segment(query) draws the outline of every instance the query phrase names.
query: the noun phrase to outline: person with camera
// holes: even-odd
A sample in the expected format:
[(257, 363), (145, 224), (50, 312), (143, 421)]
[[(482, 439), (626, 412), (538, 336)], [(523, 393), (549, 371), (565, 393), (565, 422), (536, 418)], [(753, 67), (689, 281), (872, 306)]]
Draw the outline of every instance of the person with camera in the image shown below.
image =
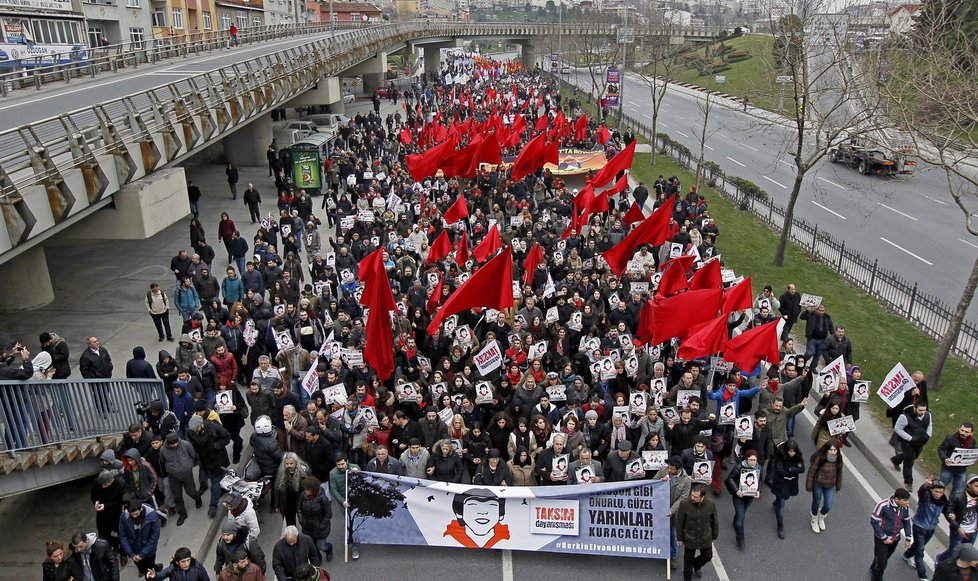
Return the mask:
[(187, 437), (197, 452), (201, 471), (201, 480), (205, 477), (210, 480), (210, 504), (207, 515), (212, 518), (216, 515), (218, 502), (222, 493), (220, 485), (220, 481), (230, 463), (227, 451), (227, 444), (231, 442), (231, 435), (224, 427), (217, 423), (203, 418), (197, 414), (190, 418), (188, 428)]

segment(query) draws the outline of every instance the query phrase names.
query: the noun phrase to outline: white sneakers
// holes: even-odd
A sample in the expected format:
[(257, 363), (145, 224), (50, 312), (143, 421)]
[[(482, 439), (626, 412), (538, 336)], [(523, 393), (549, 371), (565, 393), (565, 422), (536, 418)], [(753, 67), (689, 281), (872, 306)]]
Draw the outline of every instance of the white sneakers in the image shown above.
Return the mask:
[(811, 524), (810, 522), (811, 529), (815, 534), (819, 534), (822, 530), (819, 525), (819, 517), (816, 515), (812, 515), (811, 518)]
[(817, 522), (818, 526), (821, 531), (826, 531), (825, 518), (826, 515), (819, 513), (817, 517)]

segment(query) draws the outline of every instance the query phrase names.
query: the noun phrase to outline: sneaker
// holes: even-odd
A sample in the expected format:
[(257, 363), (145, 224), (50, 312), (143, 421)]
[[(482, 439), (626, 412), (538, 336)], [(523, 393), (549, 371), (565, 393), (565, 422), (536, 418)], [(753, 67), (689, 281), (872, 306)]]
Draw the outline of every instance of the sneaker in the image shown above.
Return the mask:
[(902, 560), (911, 568), (916, 569), (915, 559), (914, 557), (902, 556)]
[(352, 559), (356, 560), (359, 559), (360, 554), (359, 556), (358, 546), (354, 545), (351, 545), (351, 555)]
[(778, 527), (777, 530), (777, 537), (782, 540), (784, 540), (785, 536), (783, 527)]
[(121, 553), (120, 553), (118, 558), (120, 567), (125, 567), (129, 560), (127, 556)]
[(326, 561), (328, 562), (332, 562), (333, 558), (333, 552), (334, 551), (330, 550), (326, 552)]
[(745, 541), (741, 540), (738, 540), (737, 543), (737, 549), (743, 551), (745, 548)]

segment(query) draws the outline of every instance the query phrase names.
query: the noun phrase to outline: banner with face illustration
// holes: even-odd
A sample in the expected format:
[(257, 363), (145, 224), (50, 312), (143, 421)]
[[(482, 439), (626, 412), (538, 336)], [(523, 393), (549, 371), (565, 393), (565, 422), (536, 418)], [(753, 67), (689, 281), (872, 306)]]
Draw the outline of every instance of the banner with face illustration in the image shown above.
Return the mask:
[(669, 486), (667, 481), (642, 481), (547, 487), (481, 487), (362, 472), (349, 472), (348, 494), (351, 543), (503, 549), (666, 559), (669, 554)]

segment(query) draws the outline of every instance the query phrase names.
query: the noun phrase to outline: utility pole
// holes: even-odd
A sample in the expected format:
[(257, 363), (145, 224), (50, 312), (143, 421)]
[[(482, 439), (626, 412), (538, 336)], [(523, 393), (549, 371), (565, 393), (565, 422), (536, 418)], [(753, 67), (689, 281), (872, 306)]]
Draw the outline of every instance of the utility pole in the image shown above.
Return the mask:
[(628, 11), (624, 10), (624, 20), (622, 30), (620, 33), (621, 37), (622, 51), (622, 60), (619, 89), (618, 118), (618, 125), (621, 126), (623, 120), (624, 96), (624, 89), (626, 77), (626, 57), (628, 34), (628, 30), (627, 19)]
[(331, 37), (335, 36), (335, 25), (336, 19), (334, 11), (334, 7), (333, 0), (330, 0), (329, 4), (330, 18), (330, 35)]

